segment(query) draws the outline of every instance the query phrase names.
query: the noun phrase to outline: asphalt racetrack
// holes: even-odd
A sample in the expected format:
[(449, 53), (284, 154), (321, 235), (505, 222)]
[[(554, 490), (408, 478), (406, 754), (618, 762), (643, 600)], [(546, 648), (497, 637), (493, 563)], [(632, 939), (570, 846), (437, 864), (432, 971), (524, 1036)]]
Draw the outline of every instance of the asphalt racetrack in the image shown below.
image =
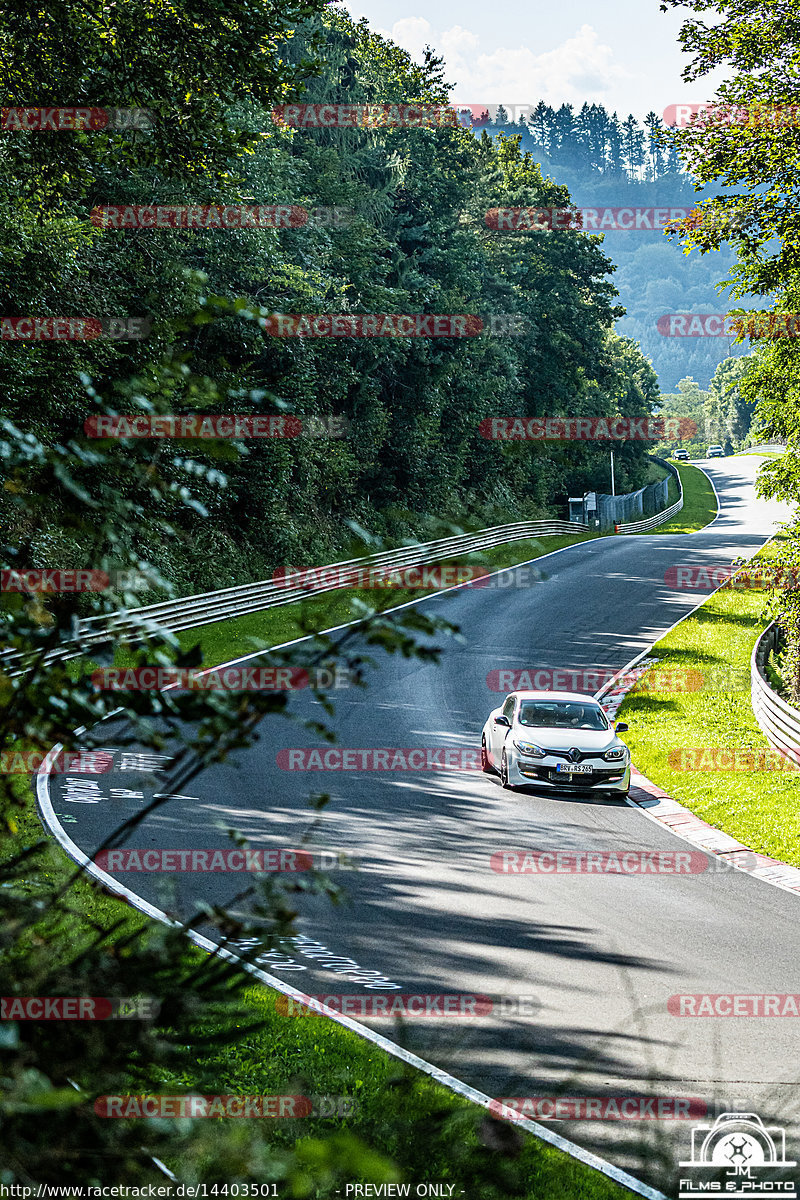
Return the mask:
[[(497, 1097), (600, 1097), (633, 1095), (705, 1102), (709, 1109), (747, 1111), (786, 1129), (790, 1145), (799, 1135), (797, 1024), (790, 1019), (678, 1017), (667, 1006), (674, 993), (800, 993), (798, 898), (734, 870), (688, 874), (501, 874), (492, 869), (492, 855), (502, 850), (685, 851), (692, 848), (624, 802), (502, 790), (498, 779), (473, 770), (287, 770), (284, 750), (323, 744), (281, 717), (262, 722), (257, 743), (232, 762), (211, 767), (137, 829), (126, 844), (140, 849), (230, 849), (229, 829), (240, 831), (254, 848), (297, 847), (312, 820), (307, 800), (311, 791), (332, 795), (313, 837), (318, 848), (351, 854), (360, 869), (333, 872), (350, 899), (335, 909), (324, 896), (298, 895), (300, 938), (264, 966), (308, 994), (391, 996), (381, 980), (395, 984), (395, 994), (481, 994), (494, 998), (491, 1014), (411, 1017), (400, 1027), (381, 1017), (357, 1017), (465, 1081)], [(486, 714), (504, 698), (486, 685), (489, 673), (503, 668), (620, 669), (707, 595), (673, 588), (663, 578), (672, 565), (716, 565), (755, 553), (789, 511), (753, 496), (757, 458), (744, 456), (707, 464), (721, 499), (720, 517), (700, 534), (615, 537), (578, 545), (536, 562), (546, 578), (532, 585), (461, 589), (421, 601), (420, 608), (458, 623), (466, 641), (446, 644), (439, 666), (382, 656), (369, 677), (369, 690), (343, 689), (335, 695), (337, 745), (345, 747), (476, 748)], [(679, 1161), (688, 1157), (692, 1120), (574, 1120), (553, 1125), (558, 1132), (674, 1195)], [(169, 763), (160, 772), (117, 754), (114, 771), (99, 777), (97, 803), (72, 803), (64, 775), (51, 777), (51, 802), (69, 837), (88, 855), (155, 792), (169, 791)], [(199, 897), (225, 904), (245, 887), (241, 873), (114, 871), (114, 878), (154, 904), (184, 916)], [(291, 697), (297, 712), (322, 716), (307, 690)], [(115, 728), (107, 724), (103, 745), (115, 747)]]

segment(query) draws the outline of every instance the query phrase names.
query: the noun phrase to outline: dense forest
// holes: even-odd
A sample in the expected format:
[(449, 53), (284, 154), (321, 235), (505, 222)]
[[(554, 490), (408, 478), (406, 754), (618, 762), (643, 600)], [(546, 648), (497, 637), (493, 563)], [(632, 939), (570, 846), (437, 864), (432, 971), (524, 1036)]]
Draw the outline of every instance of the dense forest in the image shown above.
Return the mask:
[[(607, 450), (591, 443), (505, 444), (480, 437), (479, 424), (485, 417), (524, 415), (647, 415), (657, 403), (657, 377), (633, 341), (613, 331), (620, 314), (605, 250), (595, 239), (500, 234), (486, 228), (484, 213), (495, 205), (565, 205), (568, 188), (544, 178), (532, 155), (513, 140), (476, 139), (461, 126), (294, 129), (272, 116), (272, 106), (240, 94), (217, 112), (192, 99), (189, 111), (154, 110), (149, 128), (116, 136), (76, 132), (55, 161), (46, 135), (7, 134), (0, 148), (0, 173), (6, 194), (0, 218), (0, 240), (15, 269), (0, 282), (4, 316), (138, 318), (151, 333), (141, 340), (0, 341), (1, 414), (46, 443), (78, 437), (85, 456), (85, 484), (131, 488), (141, 515), (120, 555), (136, 550), (154, 561), (182, 593), (264, 577), (280, 562), (329, 561), (349, 544), (351, 522), (391, 540), (424, 535), (434, 520), (478, 524), (566, 513), (566, 497), (607, 483)], [(276, 96), (311, 103), (417, 102), (447, 104), (442, 64), (431, 56), (419, 67), (399, 48), (337, 11), (302, 23), (284, 50), (295, 80)], [(80, 438), (87, 416), (148, 410), (281, 413), (338, 419), (343, 437), (263, 438), (234, 446), (198, 440), (120, 444), (120, 470), (91, 472), (92, 441)], [(442, 313), (479, 315), (491, 331), (475, 337), (279, 338), (263, 318), (271, 313)], [(306, 210), (312, 219), (280, 228), (126, 228), (97, 216), (104, 205), (280, 204)], [(17, 528), (7, 492), (0, 519), (12, 528), (20, 563), (82, 565), (110, 547), (88, 548), (64, 520), (68, 498), (52, 495), (36, 521)], [(161, 519), (124, 464), (137, 455), (179, 491), (188, 472), (209, 522), (189, 505), (176, 506), (176, 537), (164, 540)], [(618, 455), (617, 490), (632, 490), (644, 483), (647, 443), (630, 441)], [(513, 336), (505, 331), (509, 314), (521, 320)]]
[[(712, 196), (725, 193), (727, 188), (699, 188), (682, 167), (675, 145), (664, 138), (665, 122), (653, 111), (640, 123), (632, 113), (623, 121), (600, 105), (585, 103), (578, 112), (568, 103), (555, 109), (541, 101), (527, 112), (511, 113), (501, 105), (458, 110), (460, 121), (479, 137), (484, 133), (494, 138), (519, 136), (522, 149), (530, 152), (546, 177), (568, 186), (574, 204), (580, 208), (692, 209)], [(731, 307), (727, 290), (720, 293), (715, 285), (728, 278), (737, 258), (728, 244), (702, 255), (682, 253), (679, 238), (645, 227), (629, 231), (610, 229), (604, 232), (603, 251), (617, 268), (613, 280), (627, 314), (616, 323), (617, 332), (638, 342), (657, 372), (661, 389), (670, 393), (682, 377), (692, 376), (707, 388), (719, 362), (749, 352), (750, 342), (737, 343), (733, 337), (667, 337), (658, 332), (658, 319), (669, 312), (724, 313)]]
[[(489, 208), (598, 202), (604, 171), (588, 189), (519, 130), (498, 138), (457, 126), (293, 129), (273, 116), (276, 105), (293, 102), (448, 104), (442, 64), (429, 54), (422, 64), (321, 0), (230, 5), (224, 0), (68, 4), (41, 0), (34, 6), (9, 6), (0, 28), (7, 105), (87, 104), (147, 112), (143, 123), (50, 133), (14, 131), (0, 113), (0, 429), (2, 562), (12, 567), (140, 567), (179, 594), (267, 577), (279, 563), (330, 562), (358, 531), (395, 541), (458, 525), (563, 513), (566, 496), (606, 486), (608, 453), (605, 444), (500, 442), (479, 435), (490, 417), (701, 414), (719, 440), (739, 440), (757, 399), (766, 436), (788, 440), (788, 450), (762, 472), (761, 493), (796, 503), (800, 497), (800, 378), (792, 339), (762, 343), (744, 375), (740, 359), (662, 369), (667, 396), (638, 344), (614, 328), (623, 316), (608, 239), (498, 232), (485, 224)], [(407, 1172), (485, 1197), (611, 1195), (613, 1180), (585, 1176), (482, 1109), (467, 1113), (432, 1082), (427, 1101), (416, 1073), (381, 1066), (376, 1054), (258, 1008), (236, 965), (187, 945), (183, 930), (123, 909), (43, 832), (31, 803), (29, 771), (0, 770), (0, 993), (7, 997), (154, 999), (159, 1020), (4, 1020), (0, 1181), (12, 1188), (177, 1182), (243, 1181), (261, 1195), (340, 1196), (352, 1178), (389, 1188)], [(63, 659), (79, 632), (69, 605), (87, 599), (106, 611), (132, 597), (99, 592), (96, 597), (3, 597), (4, 640), (23, 655), (22, 674), (0, 676), (3, 746), (39, 754), (63, 746), (53, 771), (100, 775), (105, 768), (76, 760), (78, 748), (113, 735), (161, 789), (157, 801), (185, 800), (207, 765), (229, 761), (257, 738), (260, 718), (292, 717), (292, 737), (335, 740), (328, 698), (299, 718), (280, 691), (103, 691), (82, 668), (122, 653), (194, 669), (204, 653), (157, 632), (100, 645), (77, 638), (84, 662)], [(758, 196), (755, 221), (735, 234), (740, 290), (788, 313), (799, 310), (796, 130), (688, 130), (682, 144), (696, 180)], [(275, 1121), (106, 1120), (114, 1094), (306, 1087), (355, 1088), (366, 1115), (357, 1132), (313, 1123), (299, 1134)], [(708, 33), (690, 21), (681, 39), (703, 69), (733, 69), (732, 99), (781, 99), (798, 63), (797, 37), (780, 0), (764, 0), (753, 37), (754, 0), (732, 0)], [(358, 681), (377, 650), (435, 664), (450, 624), (413, 606), (343, 631), (269, 652), (274, 665), (341, 665)], [(274, 881), (259, 881), (256, 938), (241, 915), (204, 900), (192, 922), (268, 963), (295, 927), (297, 891), (343, 900), (331, 879)], [(466, 337), (280, 337), (286, 314), (345, 314), (349, 319), (383, 313), (479, 317), (489, 331)], [(235, 440), (94, 437), (118, 414), (162, 419), (199, 413), (281, 418), (302, 436)], [(103, 206), (280, 206), (292, 219), (258, 228), (138, 227), (101, 220)], [(268, 782), (243, 801), (243, 784), (198, 810), (196, 837), (246, 821), (238, 847), (267, 827), (254, 819), (286, 806), (287, 796)], [(667, 150), (661, 174), (613, 129), (598, 153), (631, 174), (625, 186), (656, 189), (679, 173)], [(683, 263), (678, 246), (632, 233), (629, 272), (660, 301), (666, 272), (632, 262), (644, 250)], [(630, 441), (615, 457), (620, 492), (645, 482), (647, 443)], [(780, 614), (800, 695), (800, 592), (785, 591)], [(690, 237), (720, 278), (722, 227), (704, 226)], [(119, 846), (150, 809), (117, 807)], [(586, 1060), (570, 1028), (556, 1045), (559, 1062)], [(793, 529), (786, 561), (800, 571), (800, 528)], [(548, 936), (547, 945), (574, 959), (573, 942)], [(145, 794), (115, 787), (110, 806)], [(314, 790), (310, 826), (329, 797)], [(66, 323), (93, 336), (50, 336)], [(174, 836), (173, 810), (162, 810), (164, 836)], [(662, 0), (701, 11), (708, 0)], [(461, 819), (464, 793), (444, 802)], [(690, 305), (715, 311), (703, 292)]]

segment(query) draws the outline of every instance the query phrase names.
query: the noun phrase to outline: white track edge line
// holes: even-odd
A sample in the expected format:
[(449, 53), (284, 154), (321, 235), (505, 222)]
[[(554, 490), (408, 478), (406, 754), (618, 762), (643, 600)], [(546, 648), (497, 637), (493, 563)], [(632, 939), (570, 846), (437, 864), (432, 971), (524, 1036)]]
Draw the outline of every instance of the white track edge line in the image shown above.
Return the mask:
[[(53, 808), (49, 793), (49, 780), (54, 758), (63, 747), (59, 744), (52, 748), (37, 774), (36, 796), (41, 818), (62, 848), (74, 861), (106, 888), (148, 916), (172, 927), (179, 927), (179, 923), (132, 891), (97, 866), (72, 840), (62, 826)], [(492, 1097), (471, 1087), (444, 1071), (349, 1017), (331, 1010), (329, 1018), (460, 1096), (491, 1112)], [(664, 1194), (650, 1187), (618, 1167), (534, 1121), (524, 1118), (513, 1123), (548, 1144), (604, 1175), (628, 1190), (649, 1200), (668, 1200)], [(284, 981), (241, 959), (195, 931), (188, 931), (188, 938), (200, 948), (239, 963), (249, 973), (283, 995), (303, 1001), (304, 994)]]

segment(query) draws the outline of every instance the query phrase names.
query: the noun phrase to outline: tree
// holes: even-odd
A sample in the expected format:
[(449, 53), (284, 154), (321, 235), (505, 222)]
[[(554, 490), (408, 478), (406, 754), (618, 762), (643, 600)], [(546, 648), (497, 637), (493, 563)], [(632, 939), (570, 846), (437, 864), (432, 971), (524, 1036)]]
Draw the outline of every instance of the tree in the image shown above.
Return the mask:
[(709, 439), (709, 434), (705, 424), (705, 414), (708, 395), (691, 376), (679, 380), (677, 393), (665, 393), (661, 395), (659, 413), (664, 419), (672, 418), (686, 422), (684, 429), (690, 429), (694, 426), (695, 432), (677, 436), (672, 440), (671, 445), (679, 444), (700, 449)]
[(551, 149), (553, 128), (554, 112), (545, 102), (540, 100), (536, 105), (530, 116), (529, 125), (532, 135), (537, 145), (544, 153), (549, 154)]
[(635, 178), (640, 178), (644, 162), (644, 151), (645, 135), (632, 113), (622, 125), (622, 153), (629, 173)]
[[(740, 299), (749, 293), (766, 298), (776, 313), (789, 314), (786, 330), (760, 339), (752, 358), (752, 368), (738, 386), (746, 403), (758, 402), (754, 413), (763, 437), (787, 442), (786, 453), (764, 465), (756, 485), (762, 495), (797, 503), (800, 498), (800, 374), (794, 318), (800, 299), (798, 202), (800, 198), (800, 152), (797, 141), (797, 89), (793, 78), (800, 46), (800, 32), (780, 0), (726, 0), (723, 4), (703, 0), (662, 0), (662, 8), (684, 8), (695, 14), (711, 11), (719, 18), (707, 23), (687, 18), (679, 34), (683, 50), (692, 56), (682, 75), (688, 83), (720, 68), (728, 76), (719, 88), (716, 105), (670, 138), (699, 184), (711, 182), (728, 190), (703, 207), (702, 217), (681, 227), (687, 246), (705, 252), (728, 240), (736, 249), (737, 263), (732, 275), (732, 296)], [(779, 592), (775, 605), (795, 674), (794, 691), (800, 694), (800, 602), (796, 588)], [(787, 556), (798, 559), (797, 527)]]
[(623, 171), (623, 129), (615, 110), (609, 120), (608, 131), (608, 159), (612, 177), (620, 176)]
[(735, 449), (741, 449), (745, 444), (749, 434), (757, 401), (743, 397), (739, 384), (752, 366), (752, 359), (746, 355), (723, 360), (717, 368), (709, 386), (708, 399), (705, 404), (706, 428), (709, 439), (722, 442), (729, 441)]
[(650, 179), (654, 181), (660, 178), (664, 167), (665, 153), (661, 137), (661, 132), (663, 128), (663, 123), (660, 117), (651, 110), (645, 117), (644, 122), (646, 130), (647, 144), (647, 151), (649, 162), (649, 171)]

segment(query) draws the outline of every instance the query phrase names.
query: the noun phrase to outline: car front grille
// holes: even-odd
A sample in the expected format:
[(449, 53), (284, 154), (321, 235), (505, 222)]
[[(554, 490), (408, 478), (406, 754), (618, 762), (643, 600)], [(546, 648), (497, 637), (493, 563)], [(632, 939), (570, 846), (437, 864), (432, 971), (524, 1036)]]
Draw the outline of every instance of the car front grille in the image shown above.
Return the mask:
[(624, 769), (617, 767), (594, 770), (589, 773), (573, 774), (557, 772), (553, 767), (535, 766), (520, 762), (517, 767), (522, 775), (533, 780), (542, 780), (548, 782), (557, 782), (563, 786), (570, 786), (579, 788), (592, 786), (602, 782), (610, 783), (619, 781), (624, 776)]
[(573, 758), (570, 750), (553, 749), (542, 747), (546, 756), (554, 757), (568, 761), (582, 762), (586, 759), (597, 759), (603, 756), (596, 751), (588, 752), (579, 752), (577, 758)]

